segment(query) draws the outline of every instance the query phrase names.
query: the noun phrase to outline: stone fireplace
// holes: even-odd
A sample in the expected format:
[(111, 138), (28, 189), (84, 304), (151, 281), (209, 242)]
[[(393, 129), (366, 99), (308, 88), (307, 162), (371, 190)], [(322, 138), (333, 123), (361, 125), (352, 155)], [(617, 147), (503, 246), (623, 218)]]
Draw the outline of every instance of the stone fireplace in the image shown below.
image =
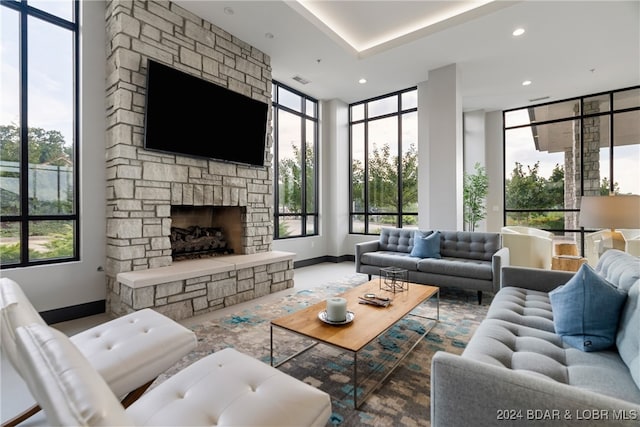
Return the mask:
[[(292, 286), (292, 254), (271, 252), (273, 230), (273, 186), (271, 124), (268, 123), (264, 168), (150, 151), (143, 149), (147, 58), (150, 58), (268, 104), (271, 99), (271, 70), (269, 57), (241, 40), (170, 2), (106, 1), (106, 24), (108, 44), (106, 161), (107, 175), (107, 306), (117, 315), (149, 306), (178, 318), (204, 312)], [(203, 259), (173, 261), (171, 239), (172, 227), (181, 227), (192, 220), (205, 222), (204, 227), (221, 228), (234, 254)], [(233, 144), (231, 132), (221, 132), (220, 143)]]

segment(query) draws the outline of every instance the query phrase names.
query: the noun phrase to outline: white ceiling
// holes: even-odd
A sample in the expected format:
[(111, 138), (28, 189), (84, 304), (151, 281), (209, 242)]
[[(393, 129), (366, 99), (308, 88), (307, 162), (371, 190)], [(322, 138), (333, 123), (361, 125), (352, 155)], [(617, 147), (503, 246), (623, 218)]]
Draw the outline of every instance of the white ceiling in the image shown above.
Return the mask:
[[(259, 49), (271, 57), (272, 75), (274, 79), (320, 100), (337, 99), (350, 103), (410, 87), (427, 80), (429, 70), (456, 63), (460, 72), (460, 86), (464, 111), (480, 109), (489, 111), (506, 109), (626, 87), (640, 84), (640, 1), (494, 1), (306, 1), (211, 1), (173, 0), (179, 5)], [(517, 38), (510, 33), (520, 26), (527, 31)], [(292, 79), (299, 75), (311, 83), (303, 85)], [(532, 80), (531, 86), (521, 86), (523, 80)], [(367, 78), (367, 84), (359, 84), (358, 79)]]

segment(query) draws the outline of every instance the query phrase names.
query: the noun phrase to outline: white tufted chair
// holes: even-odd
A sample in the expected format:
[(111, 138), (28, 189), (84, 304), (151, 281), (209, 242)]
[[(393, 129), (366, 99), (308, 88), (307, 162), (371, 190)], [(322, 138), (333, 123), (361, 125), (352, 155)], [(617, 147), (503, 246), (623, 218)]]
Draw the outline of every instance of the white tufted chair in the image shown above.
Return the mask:
[[(128, 406), (141, 396), (159, 374), (163, 373), (196, 347), (196, 338), (193, 332), (167, 317), (150, 309), (144, 309), (101, 324), (73, 336), (70, 340), (105, 380), (114, 394), (122, 399), (121, 405)], [(34, 325), (47, 325), (16, 282), (7, 278), (0, 278), (0, 335), (3, 350), (18, 373), (24, 378), (26, 373), (23, 359), (17, 354), (16, 341), (16, 329), (23, 326)], [(40, 408), (36, 405), (4, 423), (2, 427), (17, 425), (38, 412)]]
[(552, 257), (553, 253), (553, 233), (534, 228), (518, 226), (509, 226), (501, 228), (502, 245), (509, 248), (510, 262), (510, 266), (516, 266), (547, 269), (551, 268)]

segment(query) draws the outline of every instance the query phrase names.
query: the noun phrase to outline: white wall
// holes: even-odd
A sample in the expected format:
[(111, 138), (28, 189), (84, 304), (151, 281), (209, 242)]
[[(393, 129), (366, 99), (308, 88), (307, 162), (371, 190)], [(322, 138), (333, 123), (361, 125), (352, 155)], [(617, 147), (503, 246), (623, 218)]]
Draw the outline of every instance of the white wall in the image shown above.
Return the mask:
[(81, 208), (80, 262), (1, 270), (2, 276), (11, 278), (19, 283), (38, 311), (43, 311), (106, 299), (105, 274), (98, 270), (105, 261), (106, 238), (105, 233), (105, 134), (105, 34), (104, 27), (105, 5), (102, 0), (81, 3), (81, 57), (80, 144), (80, 200)]

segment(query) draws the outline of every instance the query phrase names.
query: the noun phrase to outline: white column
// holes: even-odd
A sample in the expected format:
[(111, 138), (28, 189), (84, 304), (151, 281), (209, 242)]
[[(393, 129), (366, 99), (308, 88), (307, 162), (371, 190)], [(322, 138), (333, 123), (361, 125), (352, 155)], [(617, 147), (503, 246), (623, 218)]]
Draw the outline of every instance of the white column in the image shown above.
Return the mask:
[(463, 207), (462, 203), (463, 173), (462, 101), (459, 89), (459, 75), (456, 63), (429, 72), (428, 80), (418, 86), (419, 136), (419, 226), (423, 229), (463, 230)]
[(501, 111), (486, 112), (485, 119), (485, 149), (486, 169), (489, 182), (489, 190), (486, 203), (487, 209), (486, 230), (490, 232), (499, 232), (503, 224), (503, 206), (504, 184), (504, 170), (503, 161), (504, 155), (503, 132), (503, 116)]

